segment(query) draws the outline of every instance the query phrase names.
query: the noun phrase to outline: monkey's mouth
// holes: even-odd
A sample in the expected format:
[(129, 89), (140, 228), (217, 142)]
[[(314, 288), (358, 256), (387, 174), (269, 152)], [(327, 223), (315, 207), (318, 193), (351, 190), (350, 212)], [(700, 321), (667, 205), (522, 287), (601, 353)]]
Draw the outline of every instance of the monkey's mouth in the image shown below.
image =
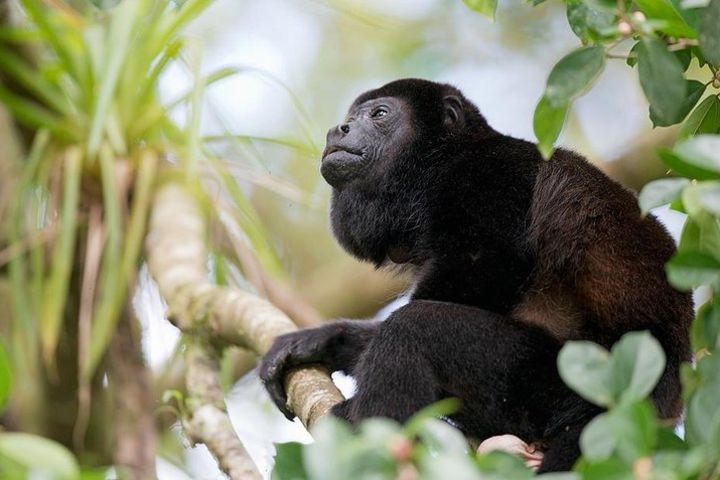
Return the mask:
[(337, 189), (342, 188), (345, 184), (359, 176), (364, 166), (364, 159), (361, 151), (337, 146), (327, 146), (323, 154), (321, 168), (321, 173), (328, 184)]
[(325, 149), (322, 156), (322, 160), (324, 161), (330, 156), (339, 152), (355, 156), (362, 156), (362, 151), (355, 149), (337, 146), (333, 146), (329, 145)]

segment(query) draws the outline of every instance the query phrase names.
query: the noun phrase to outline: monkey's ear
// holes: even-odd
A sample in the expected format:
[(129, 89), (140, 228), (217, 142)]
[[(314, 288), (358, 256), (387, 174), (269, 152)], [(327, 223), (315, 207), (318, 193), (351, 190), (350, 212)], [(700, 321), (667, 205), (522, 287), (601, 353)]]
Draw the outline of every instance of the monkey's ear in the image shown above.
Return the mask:
[(458, 96), (450, 95), (443, 98), (444, 110), (444, 118), (443, 122), (446, 127), (462, 127), (465, 122), (462, 102)]

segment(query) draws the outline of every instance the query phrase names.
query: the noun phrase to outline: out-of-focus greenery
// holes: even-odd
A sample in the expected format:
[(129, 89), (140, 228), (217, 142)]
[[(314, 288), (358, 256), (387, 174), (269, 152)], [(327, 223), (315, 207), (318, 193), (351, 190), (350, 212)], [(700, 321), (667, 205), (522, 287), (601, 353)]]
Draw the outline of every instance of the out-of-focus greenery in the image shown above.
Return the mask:
[[(97, 472), (81, 472), (75, 454), (85, 466), (108, 465), (113, 461), (117, 415), (122, 386), (113, 362), (139, 358), (139, 375), (145, 375), (139, 335), (127, 340), (132, 349), (110, 359), (108, 353), (123, 321), (128, 333), (137, 329), (130, 301), (143, 255), (146, 223), (155, 186), (169, 177), (184, 179), (213, 219), (222, 216), (240, 229), (251, 251), (271, 273), (279, 268), (254, 209), (226, 167), (209, 148), (199, 129), (204, 89), (236, 73), (238, 69), (223, 69), (201, 76), (199, 50), (182, 33), (212, 1), (125, 0), (102, 10), (88, 2), (47, 4), (40, 0), (23, 0), (17, 5), (3, 4), (0, 34), (0, 101), (23, 132), (27, 153), (0, 157), (0, 166), (9, 174), (0, 180), (0, 273), (3, 306), (7, 306), (0, 328), (4, 340), (0, 355), (0, 402), (7, 425), (21, 433), (0, 431), (0, 478), (22, 478), (34, 474), (65, 479), (90, 478)], [(159, 98), (158, 81), (170, 65), (184, 65), (194, 80), (187, 91), (165, 103)], [(178, 109), (186, 111), (185, 124), (174, 121), (170, 113)], [(235, 269), (233, 261), (218, 253), (218, 262)], [(152, 398), (146, 400), (148, 411), (153, 408)]]
[[(625, 56), (629, 65), (638, 67), (640, 83), (650, 103), (650, 118), (657, 127), (685, 122), (681, 131), (682, 142), (660, 154), (676, 177), (657, 180), (646, 186), (638, 199), (643, 212), (667, 203), (688, 216), (677, 253), (667, 265), (668, 280), (678, 289), (688, 291), (701, 286), (709, 290), (709, 300), (700, 307), (691, 331), (696, 365), (683, 365), (683, 397), (686, 403), (684, 439), (659, 422), (647, 397), (663, 371), (666, 359), (657, 341), (647, 333), (629, 332), (608, 352), (591, 342), (567, 342), (557, 360), (562, 379), (582, 397), (608, 410), (586, 426), (581, 438), (582, 456), (571, 473), (542, 475), (549, 479), (649, 479), (706, 480), (720, 478), (720, 304), (715, 293), (720, 287), (720, 134), (720, 0), (689, 3), (670, 0), (641, 1), (567, 0), (567, 20), (584, 45), (560, 60), (550, 73), (544, 95), (536, 108), (534, 125), (541, 152), (548, 158), (564, 123), (570, 103), (589, 88), (619, 44), (630, 40), (634, 45)], [(523, 479), (533, 476), (519, 461), (498, 453), (481, 457), (469, 452), (459, 433), (424, 416), (424, 420), (412, 420), (404, 429), (390, 421), (368, 420), (354, 434), (337, 420), (330, 420), (317, 432), (318, 441), (311, 446), (280, 445), (274, 479), (330, 479), (338, 471), (349, 477), (404, 478)], [(704, 82), (684, 78), (692, 61), (705, 68)], [(441, 438), (417, 436), (418, 424), (442, 431)], [(493, 2), (464, 2), (481, 13), (492, 15)], [(400, 443), (405, 447), (401, 456), (396, 454)]]
[[(649, 116), (655, 126), (671, 126), (686, 121), (683, 130), (684, 135), (703, 133), (719, 133), (720, 123), (707, 120), (709, 111), (716, 112), (718, 100), (716, 93), (709, 95), (706, 100), (695, 108), (710, 86), (717, 90), (720, 86), (720, 78), (717, 72), (719, 62), (720, 5), (717, 1), (681, 2), (672, 0), (612, 1), (568, 0), (566, 4), (569, 25), (585, 46), (570, 53), (558, 62), (549, 75), (545, 92), (535, 111), (534, 126), (541, 151), (546, 158), (550, 156), (567, 116), (568, 109), (574, 100), (590, 88), (605, 66), (606, 58), (625, 57), (629, 66), (637, 66), (641, 86), (650, 104)], [(703, 68), (701, 81), (686, 78), (693, 62)], [(617, 48), (631, 44), (629, 51), (617, 53)]]

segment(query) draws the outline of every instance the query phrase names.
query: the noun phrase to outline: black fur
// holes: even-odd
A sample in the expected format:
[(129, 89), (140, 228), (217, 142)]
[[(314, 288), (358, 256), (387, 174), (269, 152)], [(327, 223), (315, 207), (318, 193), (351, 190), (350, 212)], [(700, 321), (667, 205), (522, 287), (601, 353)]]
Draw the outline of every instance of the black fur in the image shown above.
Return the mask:
[(381, 266), (400, 262), (415, 269), (417, 281), (411, 302), (382, 323), (345, 321), (280, 337), (262, 362), (261, 376), (276, 403), (288, 416), (282, 382), (288, 368), (317, 361), (357, 377), (358, 394), (335, 408), (334, 413), (353, 422), (376, 415), (403, 421), (426, 405), (449, 395), (462, 399), (463, 408), (454, 418), (467, 434), (481, 439), (510, 432), (528, 442), (541, 441), (547, 446), (541, 471), (569, 470), (579, 455), (578, 439), (583, 426), (600, 410), (565, 388), (556, 371), (556, 354), (567, 339), (589, 339), (608, 347), (627, 331), (648, 329), (662, 342), (669, 364), (652, 397), (662, 418), (676, 418), (680, 411), (679, 364), (690, 359), (688, 328), (693, 315), (690, 295), (674, 291), (665, 281), (664, 264), (674, 252), (673, 240), (652, 216), (641, 217), (634, 196), (577, 155), (560, 149), (547, 163), (540, 157), (534, 144), (499, 134), (490, 128), (475, 106), (452, 86), (409, 78), (360, 95), (351, 107), (345, 123), (329, 131), (321, 171), (333, 188), (331, 216), (333, 230), (341, 245), (355, 256)]

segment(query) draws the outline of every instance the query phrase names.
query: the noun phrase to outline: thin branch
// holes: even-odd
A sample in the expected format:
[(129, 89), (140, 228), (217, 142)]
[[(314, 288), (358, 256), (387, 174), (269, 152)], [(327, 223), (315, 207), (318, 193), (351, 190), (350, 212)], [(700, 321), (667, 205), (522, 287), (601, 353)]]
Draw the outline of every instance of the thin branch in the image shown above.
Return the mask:
[(223, 392), (219, 380), (219, 364), (215, 353), (210, 346), (194, 342), (190, 346), (187, 353), (188, 367), (186, 386), (190, 397), (188, 402), (190, 417), (185, 423), (187, 435), (193, 440), (204, 443), (218, 460), (221, 469), (232, 479), (261, 479), (262, 477), (235, 432), (226, 409)]

